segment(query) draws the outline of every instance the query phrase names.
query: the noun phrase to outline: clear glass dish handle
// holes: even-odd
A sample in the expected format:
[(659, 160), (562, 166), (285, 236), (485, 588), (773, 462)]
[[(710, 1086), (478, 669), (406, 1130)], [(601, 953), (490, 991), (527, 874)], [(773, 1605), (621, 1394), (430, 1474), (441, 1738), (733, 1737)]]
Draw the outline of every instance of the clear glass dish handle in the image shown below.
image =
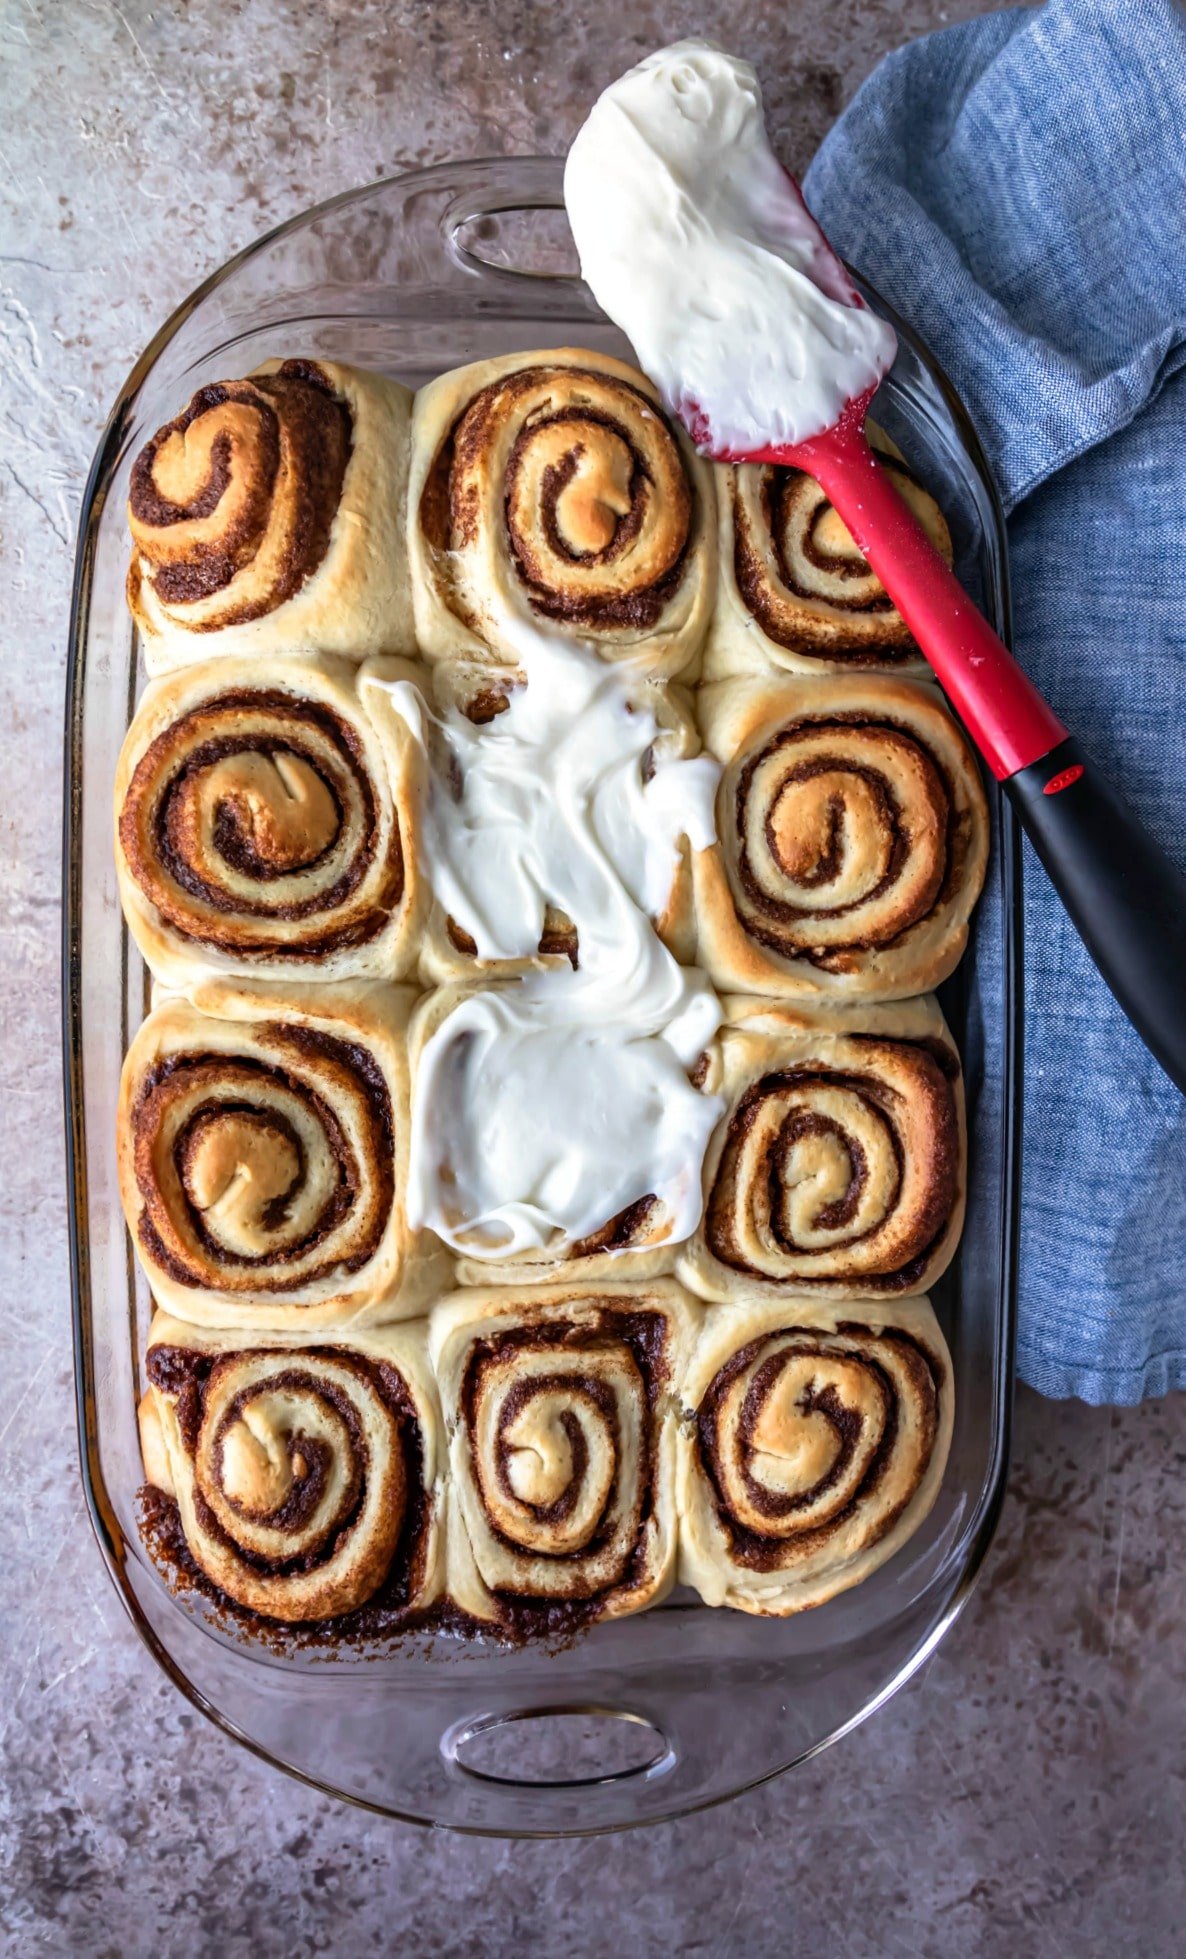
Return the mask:
[(439, 1750), (447, 1772), (478, 1785), (494, 1785), (500, 1792), (520, 1790), (529, 1804), (546, 1792), (578, 1791), (596, 1804), (595, 1789), (641, 1779), (650, 1782), (673, 1773), (682, 1758), (653, 1713), (626, 1706), (573, 1701), (513, 1707), (472, 1716), (451, 1724), (442, 1737)]
[(461, 270), (489, 279), (511, 279), (521, 288), (522, 280), (563, 282), (571, 288), (570, 299), (586, 301), (591, 316), (604, 317), (581, 283), (577, 256), (562, 198), (554, 181), (535, 190), (528, 188), (501, 197), (491, 192), (460, 194), (446, 203), (440, 214), (441, 235), (449, 258)]

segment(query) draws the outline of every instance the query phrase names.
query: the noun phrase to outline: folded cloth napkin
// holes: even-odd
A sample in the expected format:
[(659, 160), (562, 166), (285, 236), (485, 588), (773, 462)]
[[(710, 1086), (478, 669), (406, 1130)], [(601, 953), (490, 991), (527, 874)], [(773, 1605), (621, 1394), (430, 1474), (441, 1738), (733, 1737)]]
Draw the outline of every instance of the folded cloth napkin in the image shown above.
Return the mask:
[[(889, 56), (862, 89), (812, 163), (804, 193), (832, 240), (928, 342), (960, 391), (986, 447), (1008, 512), (1018, 659), (1177, 861), (1186, 861), (1186, 19), (1173, 0), (1052, 0), (1039, 11), (1011, 10), (941, 32)], [(1046, 1394), (1125, 1404), (1186, 1384), (1186, 1107), (1113, 1003), (1028, 846), (1025, 864), (1026, 1052), (1019, 1365), (1023, 1378)]]

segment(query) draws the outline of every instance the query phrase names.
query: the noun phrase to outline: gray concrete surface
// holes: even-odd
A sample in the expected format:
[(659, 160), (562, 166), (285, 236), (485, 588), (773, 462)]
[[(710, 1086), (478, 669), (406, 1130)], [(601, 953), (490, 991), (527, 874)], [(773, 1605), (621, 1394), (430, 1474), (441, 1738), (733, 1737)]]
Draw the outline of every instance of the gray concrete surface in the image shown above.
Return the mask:
[(626, 1839), (557, 1848), (433, 1837), (361, 1816), (271, 1774), (204, 1725), (155, 1672), (123, 1619), (92, 1544), (75, 1475), (59, 1112), (57, 955), (59, 722), (73, 528), (84, 471), (110, 398), (148, 335), (196, 281), (250, 237), (314, 200), (397, 167), (461, 154), (562, 148), (592, 92), (646, 48), (704, 25), (760, 60), (789, 159), (802, 166), (829, 120), (884, 49), (975, 8), (978, 0), (814, 0), (567, 10), (549, 3), (381, 0), (0, 0), (0, 803), (4, 865), (0, 1037), (3, 1250), (0, 1281), (0, 1943), (13, 1953), (202, 1954), (578, 1951), (833, 1954), (1158, 1954), (1182, 1950), (1186, 1747), (1185, 1398), (1120, 1413), (1020, 1399), (1015, 1466), (1002, 1533), (973, 1606), (922, 1676), (878, 1719), (806, 1770), (712, 1815)]

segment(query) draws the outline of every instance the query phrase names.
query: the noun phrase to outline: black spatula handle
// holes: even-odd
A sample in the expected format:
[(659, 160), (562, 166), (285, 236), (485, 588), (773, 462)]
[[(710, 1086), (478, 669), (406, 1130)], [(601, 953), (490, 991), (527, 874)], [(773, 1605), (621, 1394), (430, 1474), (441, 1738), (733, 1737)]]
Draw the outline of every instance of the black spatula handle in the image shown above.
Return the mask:
[(1093, 958), (1121, 1007), (1176, 1086), (1186, 1093), (1186, 878), (1136, 820), (1073, 738), (1068, 738), (1039, 760), (1008, 777), (1003, 784), (1043, 864)]

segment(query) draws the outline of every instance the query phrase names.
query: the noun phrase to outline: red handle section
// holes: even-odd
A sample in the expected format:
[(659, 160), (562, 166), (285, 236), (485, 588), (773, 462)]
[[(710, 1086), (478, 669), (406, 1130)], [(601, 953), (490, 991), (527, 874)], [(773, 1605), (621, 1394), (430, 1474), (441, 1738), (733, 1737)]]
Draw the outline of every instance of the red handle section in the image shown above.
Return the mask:
[(864, 399), (853, 403), (835, 427), (792, 447), (769, 451), (753, 459), (787, 463), (809, 472), (821, 485), (908, 626), (998, 780), (1004, 780), (1045, 755), (1068, 736), (1065, 728), (961, 587), (879, 465), (863, 434)]

